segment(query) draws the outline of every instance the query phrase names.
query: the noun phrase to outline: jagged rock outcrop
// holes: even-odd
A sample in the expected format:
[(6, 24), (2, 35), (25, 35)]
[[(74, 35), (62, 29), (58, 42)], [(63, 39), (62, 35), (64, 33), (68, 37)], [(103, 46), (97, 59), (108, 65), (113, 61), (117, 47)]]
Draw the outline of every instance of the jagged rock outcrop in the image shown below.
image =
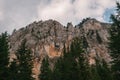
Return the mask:
[(83, 48), (85, 49), (85, 53), (88, 55), (90, 62), (90, 64), (94, 64), (94, 57), (98, 57), (99, 58), (107, 60), (105, 61), (110, 61), (110, 55), (109, 57), (107, 46), (109, 34), (108, 32), (111, 25), (110, 24), (102, 23), (94, 19), (88, 19), (85, 21), (80, 25), (73, 26), (72, 23), (68, 23), (66, 27), (65, 27), (61, 24), (58, 22), (54, 20), (50, 20), (44, 21), (34, 22), (25, 27), (13, 32), (9, 39), (10, 43), (10, 50), (11, 58), (15, 58), (15, 56), (14, 54), (18, 48), (22, 41), (22, 40), (27, 39), (26, 46), (31, 49), (34, 57), (34, 66), (33, 72), (37, 75), (34, 75), (36, 78), (39, 73), (39, 70), (42, 58), (46, 56), (48, 56), (52, 59), (60, 56), (63, 48), (63, 45), (69, 46), (71, 42), (74, 37), (80, 37), (83, 44)]
[(109, 29), (111, 25), (109, 24), (104, 23), (100, 23), (100, 22), (94, 19), (89, 19), (91, 20), (88, 20), (85, 22), (84, 23), (82, 26), (81, 28), (80, 26), (80, 34), (82, 34), (83, 40), (83, 47), (85, 48), (86, 54), (87, 52), (90, 57), (90, 64), (93, 64), (94, 63), (94, 59), (92, 58), (96, 57), (101, 59), (105, 59), (106, 61), (110, 61), (110, 57), (108, 53), (108, 48), (107, 48), (109, 33)]

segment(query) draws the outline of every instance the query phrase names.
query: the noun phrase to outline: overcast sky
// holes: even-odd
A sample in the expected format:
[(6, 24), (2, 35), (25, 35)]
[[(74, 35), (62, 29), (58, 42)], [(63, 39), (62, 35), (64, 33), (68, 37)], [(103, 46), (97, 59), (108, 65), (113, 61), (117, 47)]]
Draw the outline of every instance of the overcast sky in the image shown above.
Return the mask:
[(19, 29), (19, 28), (24, 27), (34, 21), (43, 20), (54, 19), (58, 21), (64, 25), (68, 24), (66, 23), (68, 22), (72, 22), (74, 25), (79, 23), (83, 18), (90, 17), (95, 18), (101, 21), (108, 22), (109, 20), (109, 15), (115, 11), (113, 10), (116, 5), (116, 0), (0, 0), (0, 33), (5, 31), (7, 30), (10, 34), (14, 28)]

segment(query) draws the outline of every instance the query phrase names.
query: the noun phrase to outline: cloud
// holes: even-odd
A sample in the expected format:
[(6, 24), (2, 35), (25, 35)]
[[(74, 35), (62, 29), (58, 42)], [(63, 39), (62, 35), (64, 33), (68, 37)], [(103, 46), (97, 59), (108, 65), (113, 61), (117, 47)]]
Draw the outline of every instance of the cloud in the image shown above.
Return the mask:
[(107, 17), (102, 17), (104, 16), (107, 9), (110, 9), (117, 5), (115, 3), (116, 0), (0, 0), (0, 33), (5, 31), (7, 30), (10, 34), (15, 28), (18, 29), (24, 27), (34, 21), (52, 19), (54, 19), (60, 22), (65, 25), (68, 23), (66, 22), (72, 22), (74, 25), (79, 23), (83, 18), (90, 17), (95, 18), (101, 21), (105, 21), (107, 19), (103, 19)]
[(38, 15), (39, 19), (47, 20), (48, 19), (53, 19), (57, 20), (61, 22), (61, 21), (65, 21), (63, 22), (66, 23), (71, 20), (72, 22), (72, 18), (74, 17), (72, 17), (74, 12), (70, 10), (73, 10), (73, 5), (72, 7), (71, 3), (72, 5), (71, 0), (51, 0), (51, 2), (49, 3), (44, 3), (42, 0), (39, 6), (38, 7)]
[(3, 20), (3, 2), (4, 1), (0, 0), (0, 21)]
[(0, 11), (0, 22), (3, 18), (3, 16), (2, 18), (3, 14), (1, 10)]
[(115, 0), (52, 0), (48, 3), (46, 3), (47, 0), (45, 2), (45, 4), (43, 0), (42, 0), (38, 7), (38, 14), (39, 18), (44, 20), (49, 19), (54, 19), (59, 21), (64, 24), (65, 24), (70, 21), (71, 22), (73, 22), (75, 24), (81, 21), (81, 19), (88, 17), (92, 17), (97, 19), (101, 21), (104, 21), (103, 15), (105, 11), (107, 8), (111, 8), (115, 7)]
[[(36, 20), (37, 16), (37, 11), (36, 9), (38, 8), (36, 8), (39, 2), (39, 0), (0, 0), (0, 33), (6, 31), (8, 31), (10, 34), (13, 30), (14, 29), (18, 29), (22, 27), (24, 27), (32, 22)], [(3, 6), (4, 7), (1, 7), (1, 3)]]

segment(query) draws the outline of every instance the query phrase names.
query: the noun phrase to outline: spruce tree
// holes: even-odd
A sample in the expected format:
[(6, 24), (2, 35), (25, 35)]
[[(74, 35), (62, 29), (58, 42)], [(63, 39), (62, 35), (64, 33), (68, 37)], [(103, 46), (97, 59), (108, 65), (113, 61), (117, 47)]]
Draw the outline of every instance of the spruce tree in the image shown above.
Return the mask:
[[(74, 38), (71, 44), (69, 49), (68, 50), (67, 52), (65, 47), (64, 46), (63, 54), (64, 55), (59, 58), (61, 59), (58, 59), (57, 63), (56, 63), (54, 68), (56, 68), (52, 71), (57, 72), (55, 73), (53, 74), (56, 76), (55, 80), (89, 80), (87, 76), (88, 76), (88, 70), (89, 68), (87, 67), (88, 61), (86, 65), (85, 57), (83, 56), (83, 52), (84, 52), (82, 48), (82, 46), (79, 38)], [(55, 74), (57, 73), (57, 75)]]
[(57, 61), (54, 66), (52, 76), (52, 80), (65, 80), (63, 78), (64, 72), (63, 59), (61, 56), (58, 60), (57, 58)]
[(113, 80), (113, 77), (111, 73), (110, 65), (108, 65), (108, 63), (104, 60), (102, 60), (102, 71), (101, 69), (102, 73), (103, 71), (104, 78), (103, 77), (103, 76), (101, 76), (103, 79), (101, 80)]
[(18, 74), (19, 76), (18, 72), (18, 68), (17, 59), (13, 59), (13, 60), (10, 65), (9, 68), (10, 74), (11, 72), (10, 76), (10, 80), (17, 80), (18, 78)]
[(0, 80), (9, 80), (9, 70), (8, 66), (9, 62), (9, 52), (8, 39), (8, 35), (6, 31), (4, 34), (3, 32), (0, 36)]
[(68, 50), (65, 54), (64, 52), (63, 63), (63, 69), (64, 73), (63, 71), (64, 75), (63, 73), (63, 79), (66, 80), (74, 80), (72, 79), (76, 80), (79, 80), (80, 76), (79, 78), (79, 70), (80, 72), (79, 63), (79, 57), (83, 52), (83, 48), (82, 50), (80, 39), (78, 38), (74, 38), (70, 46), (69, 52)]
[(100, 74), (99, 76), (95, 63), (94, 65), (93, 63), (90, 67), (90, 72), (91, 78), (90, 76), (91, 79), (89, 80), (101, 80)]
[(96, 65), (97, 73), (98, 73), (101, 80), (113, 80), (112, 75), (110, 69), (108, 65), (108, 63), (105, 63), (107, 62), (103, 59), (102, 61), (96, 59)]
[(87, 58), (86, 53), (85, 55), (83, 48), (82, 50), (82, 46), (79, 38), (75, 38), (72, 42), (70, 46), (70, 50), (69, 48), (67, 52), (65, 47), (64, 45), (63, 55), (58, 58), (55, 64), (52, 73), (49, 67), (49, 63), (48, 60), (44, 59), (42, 64), (41, 69), (40, 80), (47, 80), (45, 79), (49, 80), (51, 79), (52, 80), (112, 80), (110, 69), (108, 67), (107, 63), (105, 61), (99, 62), (99, 60), (96, 61), (96, 64), (90, 66), (89, 64), (89, 60)]
[(115, 80), (120, 80), (120, 5), (118, 2), (117, 5), (117, 10), (116, 8), (117, 15), (112, 15), (111, 18), (113, 23), (110, 31), (110, 38), (109, 47), (112, 58), (113, 62), (112, 60), (112, 68), (114, 79)]
[(70, 51), (73, 57), (74, 57), (74, 61), (78, 60), (77, 61), (77, 68), (78, 78), (75, 79), (82, 80), (91, 80), (90, 76), (91, 78), (90, 71), (90, 67), (89, 62), (85, 53), (83, 49), (83, 43), (81, 43), (81, 39), (79, 38), (75, 38), (71, 45), (71, 47)]
[(90, 67), (89, 63), (87, 59), (83, 53), (81, 53), (78, 60), (79, 60), (79, 67), (78, 65), (79, 71), (79, 80), (91, 80)]
[(42, 61), (42, 65), (41, 65), (39, 78), (41, 80), (51, 80), (51, 75), (52, 73), (50, 68), (49, 67), (49, 62), (48, 57), (44, 58)]
[(32, 67), (33, 69), (32, 55), (31, 51), (27, 48), (25, 44), (26, 42), (26, 40), (23, 40), (18, 50), (17, 49), (16, 55), (17, 59), (12, 62), (10, 66), (11, 72), (11, 73), (13, 77), (11, 77), (11, 80), (34, 80), (34, 78), (32, 76)]

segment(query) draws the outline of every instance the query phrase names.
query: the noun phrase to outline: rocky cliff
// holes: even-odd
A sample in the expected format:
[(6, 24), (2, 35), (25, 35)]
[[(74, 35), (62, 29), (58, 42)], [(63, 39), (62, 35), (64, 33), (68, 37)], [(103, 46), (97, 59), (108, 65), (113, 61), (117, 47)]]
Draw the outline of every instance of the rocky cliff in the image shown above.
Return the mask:
[(15, 56), (14, 54), (20, 45), (22, 41), (22, 40), (27, 39), (26, 46), (31, 49), (34, 57), (34, 66), (33, 72), (37, 75), (34, 75), (36, 78), (39, 73), (39, 69), (41, 62), (42, 58), (46, 56), (48, 56), (52, 59), (53, 59), (60, 56), (63, 48), (64, 42), (66, 46), (70, 46), (69, 45), (74, 37), (80, 37), (83, 44), (83, 48), (85, 49), (85, 52), (88, 56), (90, 63), (90, 64), (94, 64), (94, 57), (98, 57), (99, 58), (104, 59), (109, 62), (110, 58), (107, 47), (108, 40), (109, 34), (108, 32), (111, 25), (106, 23), (102, 23), (94, 19), (87, 19), (85, 20), (79, 24), (75, 26), (72, 25), (72, 23), (68, 23), (67, 26), (64, 26), (58, 22), (54, 20), (50, 20), (44, 21), (34, 22), (30, 24), (25, 27), (13, 32), (9, 39), (10, 43), (10, 50), (11, 58), (15, 58)]

